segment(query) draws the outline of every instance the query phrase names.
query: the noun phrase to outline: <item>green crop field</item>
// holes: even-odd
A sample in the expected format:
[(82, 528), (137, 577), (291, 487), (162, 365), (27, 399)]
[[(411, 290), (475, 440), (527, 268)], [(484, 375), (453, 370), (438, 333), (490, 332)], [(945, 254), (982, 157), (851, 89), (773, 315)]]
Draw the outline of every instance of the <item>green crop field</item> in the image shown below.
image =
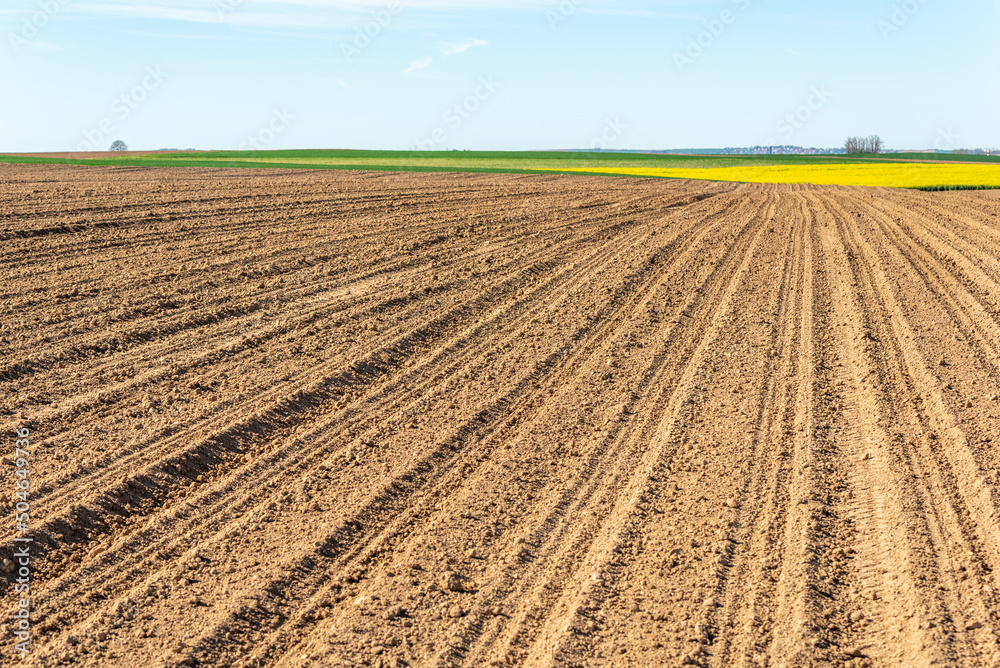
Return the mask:
[(120, 156), (77, 159), (50, 157), (0, 156), (0, 162), (189, 167), (357, 169), (404, 171), (453, 171), (529, 173), (541, 169), (552, 170), (590, 168), (699, 168), (873, 162), (880, 160), (837, 156), (738, 156), (720, 155), (706, 156), (596, 152), (570, 152), (386, 151), (320, 150), (278, 150), (274, 151), (212, 151), (159, 153), (146, 155), (124, 154)]
[(93, 158), (72, 158), (48, 156), (0, 156), (0, 162), (121, 166), (318, 169), (428, 172), (531, 173), (575, 173), (586, 172), (608, 176), (636, 176), (760, 182), (823, 183), (940, 189), (997, 187), (1000, 180), (990, 163), (1000, 163), (1000, 157), (927, 153), (887, 154), (879, 157), (832, 155), (726, 155), (652, 154), (604, 152), (356, 151), (352, 150), (278, 150), (274, 151), (183, 151), (146, 154), (126, 153), (119, 155), (98, 154)]
[(1000, 156), (994, 155), (959, 154), (953, 153), (922, 153), (908, 152), (906, 153), (900, 153), (886, 154), (886, 158), (891, 158), (912, 161), (945, 161), (968, 162), (981, 162), (1000, 163)]

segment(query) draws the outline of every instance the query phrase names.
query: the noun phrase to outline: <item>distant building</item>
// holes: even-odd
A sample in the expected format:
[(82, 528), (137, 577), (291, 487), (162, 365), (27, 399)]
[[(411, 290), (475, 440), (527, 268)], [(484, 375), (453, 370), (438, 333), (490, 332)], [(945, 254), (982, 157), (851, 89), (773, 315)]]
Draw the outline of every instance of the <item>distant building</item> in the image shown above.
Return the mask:
[(799, 146), (783, 145), (778, 146), (727, 147), (721, 151), (724, 154), (735, 155), (820, 155), (843, 154), (844, 148), (819, 148), (811, 147), (807, 148)]

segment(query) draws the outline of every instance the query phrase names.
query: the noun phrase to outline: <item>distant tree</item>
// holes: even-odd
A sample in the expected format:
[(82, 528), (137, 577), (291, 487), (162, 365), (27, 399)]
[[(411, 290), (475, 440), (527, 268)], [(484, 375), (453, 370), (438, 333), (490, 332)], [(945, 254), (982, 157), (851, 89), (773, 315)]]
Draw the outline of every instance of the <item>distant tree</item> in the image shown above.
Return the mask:
[(127, 151), (128, 149), (127, 145), (121, 140), (115, 140), (110, 147), (110, 151)]
[(844, 152), (848, 154), (878, 154), (884, 152), (884, 141), (877, 135), (872, 135), (867, 137), (849, 137), (845, 142)]

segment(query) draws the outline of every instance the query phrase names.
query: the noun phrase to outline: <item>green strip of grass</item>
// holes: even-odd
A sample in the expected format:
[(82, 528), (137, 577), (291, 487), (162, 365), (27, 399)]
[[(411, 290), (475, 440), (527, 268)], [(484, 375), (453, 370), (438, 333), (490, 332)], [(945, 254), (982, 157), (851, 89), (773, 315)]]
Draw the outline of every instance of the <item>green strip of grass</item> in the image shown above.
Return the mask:
[(969, 154), (939, 153), (895, 153), (886, 155), (883, 157), (893, 158), (910, 161), (940, 161), (973, 162), (1000, 163), (1000, 156), (973, 155)]
[(930, 186), (916, 187), (912, 189), (930, 192), (949, 191), (983, 190), (987, 190), (1000, 189), (1000, 186), (982, 185), (978, 186), (974, 185), (940, 185), (938, 186)]

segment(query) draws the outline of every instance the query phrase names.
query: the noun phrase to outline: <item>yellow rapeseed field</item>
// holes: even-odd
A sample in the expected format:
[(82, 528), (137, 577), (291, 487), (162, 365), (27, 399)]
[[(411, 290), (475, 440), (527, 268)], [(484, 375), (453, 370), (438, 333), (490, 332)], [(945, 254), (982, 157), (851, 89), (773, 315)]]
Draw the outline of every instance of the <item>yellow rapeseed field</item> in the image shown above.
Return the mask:
[(630, 176), (680, 178), (704, 180), (767, 183), (800, 183), (855, 186), (876, 186), (906, 188), (923, 188), (957, 186), (1000, 186), (1000, 165), (984, 164), (890, 163), (861, 163), (857, 164), (753, 166), (708, 168), (572, 168), (557, 171), (617, 174)]

